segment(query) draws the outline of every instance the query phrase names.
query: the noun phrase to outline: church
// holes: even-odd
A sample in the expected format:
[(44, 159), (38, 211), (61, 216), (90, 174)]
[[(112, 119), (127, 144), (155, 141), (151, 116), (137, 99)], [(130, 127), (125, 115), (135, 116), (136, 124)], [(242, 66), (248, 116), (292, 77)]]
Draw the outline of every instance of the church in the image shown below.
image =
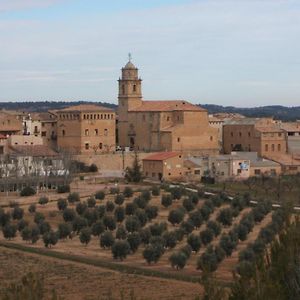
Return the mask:
[(209, 125), (208, 112), (204, 109), (198, 106), (192, 104), (184, 100), (178, 100), (162, 101), (160, 100), (148, 101), (143, 100), (142, 93), (142, 81), (139, 77), (138, 70), (129, 58), (128, 62), (122, 69), (122, 74), (119, 80), (118, 111), (118, 143), (122, 148), (129, 147), (135, 150), (151, 152), (160, 151), (178, 151), (190, 154), (198, 154), (205, 155), (218, 153), (219, 149), (218, 140), (218, 131)]

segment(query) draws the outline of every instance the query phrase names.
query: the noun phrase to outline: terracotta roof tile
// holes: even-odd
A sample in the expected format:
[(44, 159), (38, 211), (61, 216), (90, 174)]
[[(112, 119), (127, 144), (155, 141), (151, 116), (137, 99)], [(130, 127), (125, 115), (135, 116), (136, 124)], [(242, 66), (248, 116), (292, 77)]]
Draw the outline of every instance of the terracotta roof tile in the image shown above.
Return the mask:
[(11, 150), (12, 150), (14, 154), (19, 155), (23, 155), (37, 157), (56, 156), (60, 155), (59, 154), (50, 148), (44, 145), (13, 145), (15, 146), (11, 146)]
[(91, 104), (79, 104), (81, 105), (77, 105), (64, 108), (60, 110), (57, 110), (58, 114), (60, 112), (89, 112), (102, 111), (106, 111), (113, 112), (113, 110), (109, 108), (97, 105)]
[(154, 154), (153, 154), (144, 158), (143, 160), (152, 161), (162, 161), (180, 155), (180, 153), (176, 152), (159, 152)]
[(196, 105), (194, 105), (186, 101), (182, 100), (171, 100), (169, 101), (143, 101), (141, 106), (134, 108), (129, 111), (133, 112), (137, 112), (160, 111), (182, 111), (180, 110), (189, 111), (206, 111), (206, 110)]

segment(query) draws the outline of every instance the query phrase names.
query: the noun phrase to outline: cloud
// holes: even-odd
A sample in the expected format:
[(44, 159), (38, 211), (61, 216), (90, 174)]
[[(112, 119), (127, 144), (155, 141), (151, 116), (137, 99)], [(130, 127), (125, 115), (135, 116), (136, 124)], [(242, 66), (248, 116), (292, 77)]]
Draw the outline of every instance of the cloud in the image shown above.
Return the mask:
[(44, 8), (58, 3), (64, 1), (62, 0), (0, 0), (0, 13), (3, 12), (15, 11), (28, 9), (39, 8)]

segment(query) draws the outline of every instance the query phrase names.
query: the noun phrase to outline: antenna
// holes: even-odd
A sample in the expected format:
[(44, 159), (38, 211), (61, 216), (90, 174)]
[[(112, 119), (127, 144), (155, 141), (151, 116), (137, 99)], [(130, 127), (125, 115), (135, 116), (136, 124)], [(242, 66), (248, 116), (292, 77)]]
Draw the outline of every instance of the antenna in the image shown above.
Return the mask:
[(128, 54), (129, 62), (131, 62), (132, 56), (133, 55), (129, 52)]

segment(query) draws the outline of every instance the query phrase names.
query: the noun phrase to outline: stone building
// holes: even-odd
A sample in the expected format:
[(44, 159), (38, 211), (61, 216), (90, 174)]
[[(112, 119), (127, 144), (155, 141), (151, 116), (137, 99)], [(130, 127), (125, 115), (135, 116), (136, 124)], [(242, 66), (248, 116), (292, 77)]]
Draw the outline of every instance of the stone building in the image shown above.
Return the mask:
[(116, 121), (115, 112), (110, 109), (96, 105), (85, 104), (81, 105), (73, 106), (57, 111), (57, 139), (58, 149), (66, 150), (75, 154), (94, 153), (107, 153), (115, 150), (116, 132)]
[(238, 120), (232, 120), (223, 125), (223, 152), (228, 154), (232, 151), (248, 151), (257, 152), (259, 156), (271, 158), (275, 155), (287, 153), (287, 145), (285, 132), (280, 128), (280, 124), (270, 118), (246, 118)]
[(17, 118), (14, 114), (9, 112), (10, 111), (0, 111), (0, 134), (7, 137), (8, 136), (9, 136), (22, 133), (22, 122), (19, 120)]
[(300, 122), (289, 122), (285, 123), (281, 123), (281, 127), (284, 131), (286, 133), (287, 141), (287, 150), (289, 154), (296, 155), (296, 154), (300, 155)]
[(218, 152), (218, 130), (209, 126), (207, 111), (184, 100), (162, 101), (144, 101), (142, 98), (142, 81), (138, 75), (138, 70), (130, 60), (122, 70), (122, 76), (119, 80), (118, 115), (118, 142), (121, 147), (130, 147), (137, 150), (146, 151), (182, 151), (186, 153), (196, 152), (201, 153), (214, 153)]

